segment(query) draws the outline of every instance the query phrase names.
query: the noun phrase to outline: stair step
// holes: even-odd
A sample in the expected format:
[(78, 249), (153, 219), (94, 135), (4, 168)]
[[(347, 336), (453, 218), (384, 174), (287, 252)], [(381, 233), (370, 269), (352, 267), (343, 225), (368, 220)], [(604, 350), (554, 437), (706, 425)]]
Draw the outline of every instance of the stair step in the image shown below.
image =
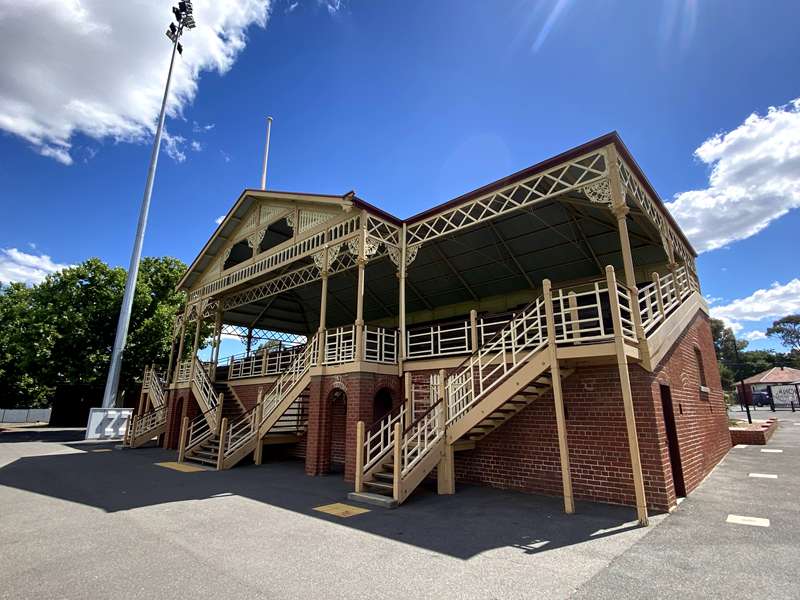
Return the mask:
[(393, 486), (391, 483), (387, 483), (379, 481), (365, 481), (363, 485), (369, 486), (368, 487), (387, 492), (391, 494), (393, 491)]
[(365, 504), (391, 509), (397, 508), (398, 504), (394, 498), (385, 495), (366, 492), (350, 492), (348, 495), (348, 500)]
[(187, 455), (184, 459), (191, 461), (209, 465), (216, 466), (217, 462), (216, 459), (208, 459), (200, 456), (194, 455)]
[(381, 471), (373, 474), (375, 478), (380, 480), (389, 482), (393, 482), (394, 478), (394, 474), (383, 471)]

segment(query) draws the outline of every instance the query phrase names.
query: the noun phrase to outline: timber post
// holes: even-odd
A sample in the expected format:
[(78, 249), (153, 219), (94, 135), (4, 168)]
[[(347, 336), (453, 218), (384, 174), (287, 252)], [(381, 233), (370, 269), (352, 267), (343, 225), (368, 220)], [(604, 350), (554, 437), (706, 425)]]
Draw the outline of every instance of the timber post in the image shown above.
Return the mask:
[(556, 419), (563, 492), (565, 513), (574, 514), (574, 505), (571, 476), (568, 443), (561, 383), (560, 370), (557, 353), (554, 312), (552, 298), (551, 283), (549, 279), (544, 279), (542, 285), (545, 305), (548, 345), (550, 357), (550, 367)]
[(437, 493), (440, 495), (451, 495), (455, 493), (454, 450), (453, 444), (448, 443), (447, 435), (448, 409), (449, 409), (446, 395), (445, 372), (443, 368), (440, 372), (440, 388), (442, 404), (440, 412), (440, 425), (442, 438), (443, 448), (442, 456), (437, 467)]
[(219, 435), (219, 442), (217, 462), (217, 470), (224, 470), (224, 465), (225, 449), (228, 425), (228, 419), (223, 417), (222, 422), (222, 426)]
[(217, 428), (216, 432), (219, 436), (221, 427), (224, 395), (221, 391), (218, 396), (218, 402), (215, 411), (215, 420)]
[(404, 372), (404, 392), (405, 414), (404, 423), (403, 425), (406, 429), (414, 420), (414, 402), (412, 386), (412, 376), (410, 372)]
[(363, 479), (364, 457), (365, 427), (364, 421), (358, 421), (356, 431), (356, 450), (355, 473), (355, 492), (363, 492)]
[(638, 440), (630, 379), (622, 329), (621, 317), (616, 285), (616, 279), (613, 266), (609, 265), (606, 269), (607, 282), (610, 300), (617, 362), (618, 366), (623, 404), (631, 463), (638, 518), (639, 522), (643, 527), (649, 524)]
[(394, 426), (393, 471), (393, 499), (400, 502), (400, 494), (402, 449), (402, 439), (403, 429), (400, 423), (396, 422)]
[(478, 349), (479, 345), (479, 340), (477, 322), (477, 311), (474, 309), (470, 311), (470, 351), (475, 353)]
[(261, 435), (260, 427), (263, 416), (263, 386), (258, 390), (257, 403), (255, 409), (254, 434), (255, 436), (254, 463), (261, 466), (263, 457), (263, 441)]
[(656, 292), (656, 297), (658, 310), (662, 321), (666, 318), (666, 314), (664, 306), (663, 293), (662, 293), (660, 276), (657, 272), (652, 273), (652, 277)]

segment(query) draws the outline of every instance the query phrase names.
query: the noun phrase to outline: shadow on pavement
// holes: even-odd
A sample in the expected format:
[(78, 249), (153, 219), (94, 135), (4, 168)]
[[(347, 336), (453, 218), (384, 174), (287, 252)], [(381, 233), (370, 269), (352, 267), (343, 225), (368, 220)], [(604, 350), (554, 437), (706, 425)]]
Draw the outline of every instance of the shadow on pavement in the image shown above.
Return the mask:
[[(175, 460), (175, 453), (157, 448), (130, 450), (111, 445), (69, 444), (86, 452), (23, 457), (0, 469), (0, 485), (14, 488), (99, 508), (108, 512), (124, 511), (160, 504), (234, 495), (459, 558), (466, 559), (493, 548), (512, 547), (526, 554), (533, 554), (617, 534), (637, 527), (634, 509), (597, 503), (578, 502), (575, 515), (564, 515), (562, 499), (472, 486), (461, 485), (454, 496), (440, 496), (424, 488), (415, 493), (401, 508), (394, 510), (374, 508), (369, 512), (345, 519), (316, 511), (314, 507), (344, 501), (352, 486), (339, 476), (308, 477), (299, 461), (267, 462), (262, 466), (250, 465), (219, 472), (211, 471), (184, 473), (161, 467), (154, 463)], [(44, 432), (38, 441), (59, 441), (56, 432)], [(114, 451), (96, 452), (91, 450), (114, 447)]]

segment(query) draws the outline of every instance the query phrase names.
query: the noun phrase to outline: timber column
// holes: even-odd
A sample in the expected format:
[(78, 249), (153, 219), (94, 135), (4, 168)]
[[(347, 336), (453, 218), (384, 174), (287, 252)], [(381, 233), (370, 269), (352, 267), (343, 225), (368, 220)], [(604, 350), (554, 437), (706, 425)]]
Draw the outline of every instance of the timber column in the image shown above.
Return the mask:
[(320, 320), (318, 330), (318, 364), (322, 364), (324, 359), (325, 345), (325, 335), (327, 307), (328, 280), (329, 274), (329, 251), (326, 245), (321, 258), (321, 288), (320, 311)]
[(354, 351), (356, 360), (362, 360), (364, 355), (363, 340), (364, 331), (363, 306), (365, 284), (366, 250), (367, 236), (367, 216), (364, 210), (361, 217), (361, 225), (357, 263), (358, 269), (357, 297), (355, 331), (355, 346)]
[(574, 514), (574, 504), (570, 468), (569, 451), (559, 364), (557, 354), (554, 314), (551, 291), (551, 283), (549, 279), (545, 279), (542, 283), (545, 305), (548, 343), (548, 347), (550, 358), (550, 368), (556, 420), (564, 500), (564, 509), (567, 514)]
[(614, 339), (626, 425), (638, 518), (640, 524), (644, 526), (648, 525), (648, 517), (637, 431), (627, 359), (623, 335), (618, 296), (615, 292), (617, 284), (613, 267), (610, 265), (606, 267), (607, 284), (609, 291), (614, 334)]

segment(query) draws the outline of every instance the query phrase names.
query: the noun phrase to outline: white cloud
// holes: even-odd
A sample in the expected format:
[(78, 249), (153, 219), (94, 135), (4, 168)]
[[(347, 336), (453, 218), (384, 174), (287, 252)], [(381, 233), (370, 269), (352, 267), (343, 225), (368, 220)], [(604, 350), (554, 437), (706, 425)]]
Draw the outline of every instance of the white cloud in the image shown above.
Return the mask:
[(299, 6), (299, 2), (295, 1), (296, 2), (291, 2), (287, 7), (285, 11), (286, 13), (290, 13), (294, 11)]
[(190, 145), (190, 146), (193, 151), (198, 152), (202, 151), (203, 147), (203, 145), (199, 142), (193, 139)]
[(5, 284), (13, 282), (20, 282), (28, 284), (38, 284), (49, 274), (61, 270), (71, 265), (56, 263), (47, 255), (36, 255), (27, 253), (16, 248), (0, 248), (0, 283)]
[(171, 135), (165, 129), (163, 132), (162, 144), (167, 155), (178, 163), (184, 162), (186, 158), (184, 147), (186, 142), (185, 138), (179, 135)]
[(754, 322), (769, 319), (775, 320), (784, 316), (800, 312), (800, 278), (796, 278), (784, 284), (774, 283), (769, 288), (757, 290), (747, 297), (735, 300), (725, 305), (711, 307), (711, 316), (722, 320), (737, 333), (743, 329), (742, 322)]
[(757, 330), (753, 330), (744, 334), (744, 338), (749, 341), (754, 341), (762, 339), (766, 339), (768, 337), (764, 331)]
[(218, 225), (222, 223), (225, 218), (226, 215), (221, 215), (215, 219), (215, 223)]
[(193, 133), (205, 133), (215, 128), (215, 124), (213, 123), (202, 125), (193, 120), (193, 125), (192, 129)]
[[(110, 138), (116, 141), (145, 141), (153, 134), (168, 66), (170, 47), (164, 32), (171, 17), (168, 4), (157, 0), (140, 0), (136, 2), (110, 2), (106, 0), (38, 0), (34, 1), (0, 0), (0, 53), (4, 65), (0, 72), (0, 128), (27, 140), (40, 154), (71, 165), (72, 138), (78, 132), (96, 139)], [(224, 75), (246, 44), (245, 30), (251, 25), (266, 26), (271, 0), (194, 0), (197, 27), (183, 35), (184, 54), (177, 57), (168, 107), (170, 116), (179, 116), (196, 95), (200, 72), (212, 70)]]
[(680, 193), (667, 205), (697, 250), (703, 252), (723, 247), (732, 242), (752, 236), (792, 209), (800, 206), (800, 97), (784, 106), (770, 107), (766, 115), (752, 114), (740, 125), (731, 131), (716, 135), (706, 140), (694, 153), (697, 158), (711, 167), (708, 188)]
[(325, 6), (329, 14), (333, 15), (337, 13), (344, 8), (345, 4), (344, 0), (318, 0), (319, 4)]
[(229, 154), (222, 150), (220, 150), (220, 153), (225, 163), (229, 163), (231, 161), (231, 157)]

